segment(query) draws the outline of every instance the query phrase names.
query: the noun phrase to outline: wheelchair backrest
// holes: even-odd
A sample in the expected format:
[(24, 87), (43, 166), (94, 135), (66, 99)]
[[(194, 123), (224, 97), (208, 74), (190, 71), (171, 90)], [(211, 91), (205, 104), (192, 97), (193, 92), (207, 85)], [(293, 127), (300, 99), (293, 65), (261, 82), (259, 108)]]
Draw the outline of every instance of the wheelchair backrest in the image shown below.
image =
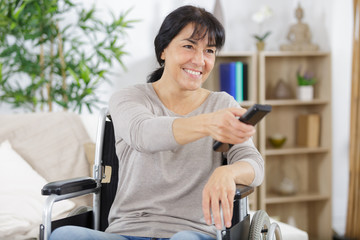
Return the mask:
[(118, 173), (119, 163), (115, 148), (115, 137), (113, 124), (110, 118), (105, 123), (105, 129), (103, 138), (102, 157), (102, 163), (101, 163), (103, 170), (107, 166), (111, 166), (111, 171), (110, 182), (106, 182), (101, 184), (100, 209), (100, 230), (103, 231), (107, 228), (108, 224), (108, 215), (116, 194), (118, 183)]

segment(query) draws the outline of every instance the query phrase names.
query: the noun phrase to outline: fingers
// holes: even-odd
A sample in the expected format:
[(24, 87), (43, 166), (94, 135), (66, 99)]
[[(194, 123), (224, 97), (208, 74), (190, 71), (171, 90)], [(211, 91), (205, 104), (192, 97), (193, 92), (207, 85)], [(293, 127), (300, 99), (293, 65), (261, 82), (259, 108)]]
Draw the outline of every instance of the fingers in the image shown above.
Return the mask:
[(241, 125), (245, 125), (247, 129), (246, 130), (237, 128), (230, 128), (225, 130), (223, 129), (216, 135), (219, 137), (215, 138), (215, 139), (221, 142), (235, 144), (242, 143), (246, 141), (252, 137), (255, 133), (256, 131), (254, 127), (249, 125), (243, 124), (245, 123), (240, 123)]
[(211, 219), (210, 204), (210, 196), (204, 189), (203, 193), (202, 204), (202, 208), (204, 216), (204, 217), (206, 224), (211, 225), (212, 223)]
[(231, 227), (232, 222), (233, 210), (233, 205), (235, 194), (235, 190), (231, 189), (230, 188), (227, 192), (226, 197), (225, 197), (221, 200), (221, 204), (223, 213), (224, 223), (227, 228)]
[[(255, 130), (254, 126), (247, 124), (244, 123), (239, 120), (239, 119), (246, 111), (246, 109), (238, 109), (241, 111), (237, 111), (234, 113), (236, 117), (230, 118), (229, 119), (229, 124), (236, 129), (238, 129), (245, 134), (250, 133), (250, 135)], [(239, 112), (241, 112), (241, 115), (238, 115)]]
[(243, 141), (248, 139), (254, 135), (256, 131), (254, 127), (250, 125), (248, 125), (244, 123), (239, 122), (240, 125), (233, 128), (231, 132), (229, 133), (228, 137), (234, 141)]
[(211, 212), (212, 214), (214, 223), (217, 229), (222, 229), (221, 212), (220, 208), (222, 208), (224, 223), (227, 228), (231, 227), (231, 223), (233, 211), (233, 203), (235, 194), (236, 186), (234, 180), (226, 167), (223, 166), (216, 169), (209, 179), (203, 190), (203, 194), (202, 207), (204, 215), (205, 220), (208, 225), (212, 224), (211, 219)]
[(232, 112), (235, 116), (242, 116), (247, 110), (248, 109), (242, 108), (229, 108), (228, 110)]
[(246, 141), (250, 138), (255, 134), (255, 128), (252, 126), (239, 121), (238, 117), (245, 113), (247, 109), (235, 108), (229, 108), (227, 109), (221, 110), (217, 112), (213, 113), (212, 123), (210, 125), (210, 135), (215, 139), (221, 142), (235, 144), (241, 143)]
[(218, 200), (217, 202), (215, 197), (213, 200), (212, 198), (211, 204), (211, 208), (213, 216), (214, 222), (215, 225), (218, 230), (222, 229), (222, 225), (220, 213), (220, 204)]
[(222, 229), (222, 227), (221, 210), (222, 210), (224, 225), (228, 228), (232, 227), (231, 226), (232, 217), (233, 211), (233, 194), (230, 194), (230, 196), (225, 195), (220, 198), (217, 196), (212, 196), (209, 198), (207, 197), (203, 198), (203, 209), (205, 220), (208, 225), (212, 225), (211, 216), (211, 211), (213, 217), (214, 223), (217, 229)]

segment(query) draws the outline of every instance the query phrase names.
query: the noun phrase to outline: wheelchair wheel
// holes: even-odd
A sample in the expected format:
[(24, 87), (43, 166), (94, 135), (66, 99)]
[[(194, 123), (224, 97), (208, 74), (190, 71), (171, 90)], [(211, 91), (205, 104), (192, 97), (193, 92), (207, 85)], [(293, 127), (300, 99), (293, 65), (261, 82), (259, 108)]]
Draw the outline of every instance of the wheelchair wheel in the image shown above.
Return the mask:
[(278, 224), (274, 222), (270, 225), (270, 226), (267, 233), (266, 240), (282, 240), (282, 236), (280, 228)]
[(259, 211), (256, 211), (253, 217), (250, 225), (249, 236), (249, 240), (265, 240), (266, 238), (267, 232), (270, 227), (270, 220), (268, 215), (265, 211), (261, 210), (257, 210)]

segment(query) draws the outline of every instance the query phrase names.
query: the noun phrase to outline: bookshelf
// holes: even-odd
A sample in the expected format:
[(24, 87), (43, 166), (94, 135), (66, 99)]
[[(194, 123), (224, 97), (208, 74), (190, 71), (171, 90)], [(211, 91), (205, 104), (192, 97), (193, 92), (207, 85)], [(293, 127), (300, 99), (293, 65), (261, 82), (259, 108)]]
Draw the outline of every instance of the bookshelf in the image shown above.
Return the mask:
[[(254, 141), (265, 161), (265, 178), (263, 184), (255, 190), (255, 194), (250, 195), (250, 208), (254, 210), (263, 209), (272, 217), (281, 221), (292, 224), (308, 233), (310, 239), (332, 239), (331, 214), (331, 181), (332, 175), (331, 137), (331, 54), (327, 52), (275, 52), (260, 52), (260, 53), (244, 52), (221, 53), (217, 58), (212, 75), (204, 84), (204, 87), (215, 91), (219, 91), (219, 64), (234, 61), (241, 61), (248, 64), (249, 100), (239, 103), (245, 108), (249, 107), (255, 103), (270, 104), (273, 108), (272, 112), (257, 125), (257, 136), (254, 137)], [(300, 114), (315, 114), (320, 115), (320, 124), (319, 147), (305, 147), (297, 145), (297, 119)], [(298, 101), (295, 95), (297, 85), (296, 72), (300, 66), (313, 72), (318, 81), (314, 90), (314, 99), (309, 101)], [(293, 96), (289, 99), (273, 99), (272, 92), (279, 79), (283, 80), (293, 92)], [(284, 134), (288, 138), (282, 148), (274, 148), (269, 145), (268, 137), (277, 133)], [(296, 191), (291, 194), (280, 194), (277, 188), (285, 177), (289, 178), (296, 187)]]
[[(258, 103), (273, 105), (273, 111), (259, 125), (259, 149), (265, 159), (266, 167), (265, 181), (261, 186), (258, 196), (259, 208), (267, 211), (269, 215), (284, 222), (295, 224), (299, 228), (308, 232), (310, 239), (332, 239), (331, 216), (331, 168), (332, 162), (331, 151), (331, 55), (327, 52), (260, 52), (258, 56), (259, 63), (258, 68)], [(299, 116), (305, 114), (316, 114), (320, 116), (320, 123), (319, 146), (309, 147), (298, 146), (297, 137), (297, 127)], [(297, 86), (296, 73), (300, 66), (313, 72), (318, 81), (314, 90), (314, 99), (309, 101), (297, 101), (295, 92)], [(289, 99), (273, 99), (272, 90), (281, 78), (293, 92), (293, 97)], [(278, 149), (269, 146), (268, 137), (277, 133), (285, 135), (287, 139), (283, 147)], [(279, 190), (279, 185), (284, 184), (284, 179), (288, 179), (296, 189), (293, 193), (285, 194)]]

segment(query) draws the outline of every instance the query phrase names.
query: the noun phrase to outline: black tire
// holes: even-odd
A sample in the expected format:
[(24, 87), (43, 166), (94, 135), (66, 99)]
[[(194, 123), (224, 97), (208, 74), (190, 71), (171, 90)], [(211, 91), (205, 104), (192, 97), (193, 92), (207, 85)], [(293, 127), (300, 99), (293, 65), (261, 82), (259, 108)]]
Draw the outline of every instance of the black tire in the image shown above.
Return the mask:
[(265, 211), (261, 210), (257, 210), (259, 211), (256, 211), (252, 219), (250, 226), (249, 236), (249, 240), (265, 240), (266, 238), (267, 231), (270, 227), (270, 220), (268, 215)]

